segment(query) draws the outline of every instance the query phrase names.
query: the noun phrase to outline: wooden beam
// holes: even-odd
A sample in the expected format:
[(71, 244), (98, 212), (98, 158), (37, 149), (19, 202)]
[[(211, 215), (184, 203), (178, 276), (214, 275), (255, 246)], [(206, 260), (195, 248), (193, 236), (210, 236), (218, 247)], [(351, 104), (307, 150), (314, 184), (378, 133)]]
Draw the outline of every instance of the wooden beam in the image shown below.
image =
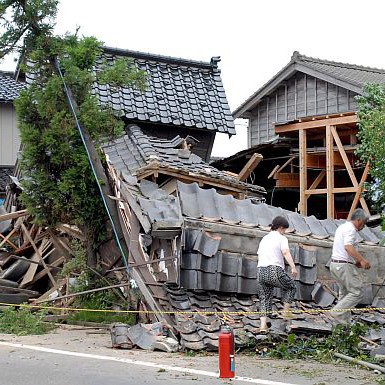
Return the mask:
[(176, 191), (177, 187), (177, 181), (175, 178), (171, 178), (173, 179), (170, 179), (165, 183), (160, 186), (160, 188), (168, 193), (169, 195), (174, 193)]
[(337, 132), (336, 127), (332, 126), (331, 127), (331, 132), (335, 142), (340, 152), (340, 154), (344, 162), (347, 171), (354, 187), (358, 187), (358, 183), (355, 175), (342, 144)]
[(41, 254), (33, 240), (28, 230), (25, 226), (24, 223), (21, 223), (21, 226), (26, 235), (28, 239), (35, 251), (35, 252), (43, 265), (45, 270), (47, 270), (47, 273), (54, 287), (56, 284), (56, 282), (53, 277)]
[(297, 157), (293, 156), (289, 158), (283, 165), (278, 168), (276, 172), (279, 173), (281, 171), (291, 163), (291, 162)]
[[(359, 200), (364, 210), (369, 214), (370, 214), (368, 208), (364, 199), (361, 195), (363, 190), (364, 184), (366, 180), (369, 173), (370, 167), (369, 162), (367, 162), (363, 173), (356, 193), (353, 200), (347, 219), (350, 219), (353, 212), (356, 208), (358, 204)], [(364, 201), (364, 205), (362, 204)]]
[[(345, 187), (341, 188), (335, 188), (330, 191), (334, 194), (341, 193), (356, 193), (357, 189), (356, 187)], [(309, 189), (305, 191), (306, 196), (307, 195), (322, 194), (327, 194), (328, 190), (327, 188), (322, 188), (324, 189)]]
[(299, 212), (303, 215), (307, 216), (307, 198), (305, 194), (305, 190), (307, 190), (307, 136), (306, 130), (300, 128), (299, 133), (299, 165), (300, 193)]
[(263, 157), (262, 155), (258, 153), (254, 153), (249, 160), (245, 165), (241, 171), (239, 173), (237, 178), (242, 181), (246, 180), (250, 175), (252, 171), (256, 168), (258, 164), (262, 161)]
[(18, 211), (11, 213), (4, 214), (0, 215), (0, 222), (2, 221), (11, 220), (9, 219), (14, 219), (28, 215), (27, 210), (22, 210)]
[(326, 174), (326, 170), (322, 170), (316, 178), (311, 185), (307, 191), (306, 189), (305, 193), (310, 190), (316, 189), (320, 183), (324, 178)]
[(276, 165), (272, 170), (268, 176), (268, 179), (272, 178), (274, 175), (275, 177), (275, 175), (277, 171), (280, 167), (279, 165)]
[(13, 242), (12, 243), (9, 239), (14, 233), (16, 230), (17, 229), (13, 229), (7, 236), (4, 236), (4, 235), (0, 233), (0, 238), (2, 238), (2, 242), (0, 243), (0, 247), (4, 245), (2, 244), (8, 243), (14, 250), (18, 249), (18, 245), (17, 247)]
[(327, 187), (326, 185), (327, 191), (327, 218), (334, 219), (334, 196), (333, 192), (334, 186), (334, 160), (333, 141), (333, 137), (331, 127), (332, 126), (328, 125), (326, 127), (326, 171)]
[(332, 118), (328, 118), (310, 121), (306, 121), (298, 123), (293, 123), (275, 127), (275, 131), (277, 134), (282, 133), (290, 132), (315, 128), (320, 128), (328, 126), (332, 126), (357, 123), (358, 121), (357, 115), (351, 115), (347, 116), (337, 117)]

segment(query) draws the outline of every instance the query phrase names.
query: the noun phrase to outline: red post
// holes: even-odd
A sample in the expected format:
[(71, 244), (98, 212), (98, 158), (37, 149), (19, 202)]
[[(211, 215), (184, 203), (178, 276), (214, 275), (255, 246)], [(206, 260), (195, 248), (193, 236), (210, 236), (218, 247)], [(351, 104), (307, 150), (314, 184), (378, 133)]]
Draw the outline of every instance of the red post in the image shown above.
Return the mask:
[(219, 336), (219, 378), (235, 378), (235, 349), (234, 336), (232, 330), (227, 326), (222, 326)]

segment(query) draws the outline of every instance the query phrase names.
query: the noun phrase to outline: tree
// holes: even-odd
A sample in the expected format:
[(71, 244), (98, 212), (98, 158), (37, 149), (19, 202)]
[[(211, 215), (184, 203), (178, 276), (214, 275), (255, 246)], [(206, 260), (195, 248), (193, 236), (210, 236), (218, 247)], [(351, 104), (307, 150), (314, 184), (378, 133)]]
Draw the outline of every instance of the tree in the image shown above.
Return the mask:
[(361, 142), (357, 152), (358, 155), (363, 162), (370, 161), (370, 173), (373, 181), (369, 190), (379, 209), (383, 209), (385, 205), (385, 113), (385, 86), (376, 84), (365, 84), (362, 95), (356, 97), (358, 105), (359, 131), (358, 136)]
[[(86, 246), (89, 264), (95, 264), (95, 249), (103, 231), (106, 220), (105, 211), (97, 183), (90, 166), (90, 159), (78, 130), (74, 116), (68, 104), (69, 98), (77, 113), (82, 132), (91, 139), (86, 147), (115, 136), (123, 131), (123, 122), (108, 109), (99, 105), (97, 100), (91, 93), (92, 84), (96, 81), (117, 86), (123, 85), (130, 86), (143, 90), (146, 85), (146, 74), (138, 69), (128, 60), (117, 60), (111, 67), (106, 63), (104, 69), (96, 75), (93, 69), (95, 61), (102, 51), (102, 43), (93, 37), (78, 37), (78, 32), (59, 37), (53, 34), (57, 10), (58, 0), (0, 0), (1, 25), (4, 33), (0, 36), (0, 57), (17, 50), (22, 56), (21, 64), (31, 81), (27, 89), (21, 92), (15, 103), (23, 147), (22, 162), (24, 192), (21, 199), (38, 224), (54, 227), (59, 223), (74, 224), (81, 228), (86, 236)], [(107, 185), (105, 176), (99, 172), (98, 179), (103, 179), (102, 185)], [(67, 87), (68, 93), (63, 91), (63, 80)], [(111, 212), (115, 204), (110, 202)], [(98, 158), (95, 151), (91, 157)]]

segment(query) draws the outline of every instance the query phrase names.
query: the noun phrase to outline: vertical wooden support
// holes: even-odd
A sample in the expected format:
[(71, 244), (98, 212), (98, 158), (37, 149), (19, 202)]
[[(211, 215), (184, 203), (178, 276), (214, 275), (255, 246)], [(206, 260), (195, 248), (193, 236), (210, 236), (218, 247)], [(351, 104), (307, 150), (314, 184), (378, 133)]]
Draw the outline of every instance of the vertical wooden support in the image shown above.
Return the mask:
[(334, 160), (333, 137), (331, 127), (332, 126), (328, 125), (326, 127), (326, 169), (327, 191), (327, 218), (334, 219), (334, 192), (333, 194), (334, 186)]
[(305, 191), (307, 188), (307, 144), (306, 129), (299, 129), (299, 161), (300, 183), (300, 193), (299, 212), (303, 215), (307, 215), (307, 196), (305, 195)]
[(358, 186), (358, 188), (353, 200), (348, 216), (348, 219), (350, 219), (353, 212), (356, 208), (358, 204), (359, 200), (360, 201), (362, 208), (369, 214), (371, 213), (370, 212), (364, 199), (361, 195), (363, 190), (364, 184), (366, 180), (369, 173), (369, 163), (368, 161), (365, 167), (365, 168)]

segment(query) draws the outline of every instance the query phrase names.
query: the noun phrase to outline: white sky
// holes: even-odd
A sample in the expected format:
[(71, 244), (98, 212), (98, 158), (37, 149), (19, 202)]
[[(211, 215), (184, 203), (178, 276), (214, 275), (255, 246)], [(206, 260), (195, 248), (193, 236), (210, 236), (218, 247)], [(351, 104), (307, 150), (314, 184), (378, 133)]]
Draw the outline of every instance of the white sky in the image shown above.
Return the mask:
[[(58, 14), (57, 33), (74, 32), (77, 26), (81, 26), (80, 33), (87, 36), (93, 35), (109, 46), (209, 62), (212, 56), (221, 56), (220, 68), (222, 72), (222, 78), (231, 110), (236, 108), (289, 62), (292, 54), (296, 50), (305, 55), (325, 59), (381, 68), (385, 68), (385, 24), (384, 20), (385, 2), (378, 0), (322, 0), (192, 0), (61, 0)], [(218, 134), (213, 151), (213, 156), (229, 156), (247, 147), (246, 125), (243, 121), (237, 127), (237, 134), (229, 140), (227, 135)], [(10, 60), (4, 62), (0, 67), (5, 70), (14, 70), (15, 65)]]

